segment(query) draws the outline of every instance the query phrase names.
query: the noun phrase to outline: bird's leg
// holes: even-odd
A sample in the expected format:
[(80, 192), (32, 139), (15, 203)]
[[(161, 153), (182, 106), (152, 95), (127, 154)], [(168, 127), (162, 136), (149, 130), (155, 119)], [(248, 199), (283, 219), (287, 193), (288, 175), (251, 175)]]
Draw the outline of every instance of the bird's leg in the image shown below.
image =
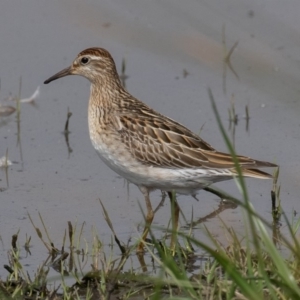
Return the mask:
[(179, 218), (180, 208), (177, 202), (175, 192), (168, 192), (168, 195), (170, 199), (171, 203), (171, 209), (172, 227), (172, 231), (170, 247), (172, 251), (175, 250), (176, 241), (177, 235), (178, 224)]
[(144, 229), (141, 240), (137, 248), (137, 252), (143, 252), (144, 247), (144, 243), (148, 234), (149, 230), (150, 227), (154, 217), (154, 214), (150, 200), (148, 188), (144, 187), (140, 187), (140, 189), (143, 194), (145, 198), (146, 205), (147, 211), (145, 228)]

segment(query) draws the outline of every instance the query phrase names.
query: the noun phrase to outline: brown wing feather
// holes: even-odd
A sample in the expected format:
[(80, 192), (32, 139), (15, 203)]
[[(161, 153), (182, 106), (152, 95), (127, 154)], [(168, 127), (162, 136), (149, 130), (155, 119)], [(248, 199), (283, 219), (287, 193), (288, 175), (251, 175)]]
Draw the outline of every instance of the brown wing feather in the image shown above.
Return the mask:
[[(218, 152), (211, 146), (187, 128), (171, 119), (161, 115), (141, 102), (137, 103), (133, 102), (127, 102), (126, 114), (123, 114), (121, 109), (117, 115), (118, 121), (122, 128), (120, 130), (121, 140), (131, 152), (134, 157), (144, 164), (148, 165), (169, 168), (234, 168), (234, 163), (230, 154)], [(260, 167), (274, 167), (277, 165), (269, 163), (255, 160), (248, 157), (238, 156), (239, 162), (244, 169)], [(127, 110), (131, 111), (130, 116)]]
[[(274, 177), (272, 175), (257, 169), (246, 169), (242, 168), (242, 170), (243, 176), (248, 177), (263, 179), (270, 179)], [(230, 171), (232, 171), (232, 173), (237, 175), (237, 173), (235, 169), (234, 169)]]

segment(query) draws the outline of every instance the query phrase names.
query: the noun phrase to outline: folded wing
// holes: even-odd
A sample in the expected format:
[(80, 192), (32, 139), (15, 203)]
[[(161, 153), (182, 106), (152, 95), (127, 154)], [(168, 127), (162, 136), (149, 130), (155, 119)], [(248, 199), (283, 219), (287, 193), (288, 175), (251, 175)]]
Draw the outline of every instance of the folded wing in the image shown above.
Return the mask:
[[(214, 148), (184, 126), (172, 120), (162, 116), (151, 110), (140, 109), (137, 113), (136, 109), (130, 116), (121, 114), (117, 117), (122, 141), (127, 148), (137, 160), (146, 165), (150, 165), (154, 167), (169, 168), (190, 168), (194, 169), (199, 168), (234, 169), (234, 164), (231, 155), (225, 153), (217, 152)], [(241, 156), (237, 156), (241, 167), (245, 176), (264, 178), (270, 177), (270, 175), (254, 168), (265, 167), (275, 167), (275, 164), (255, 160), (248, 157)]]

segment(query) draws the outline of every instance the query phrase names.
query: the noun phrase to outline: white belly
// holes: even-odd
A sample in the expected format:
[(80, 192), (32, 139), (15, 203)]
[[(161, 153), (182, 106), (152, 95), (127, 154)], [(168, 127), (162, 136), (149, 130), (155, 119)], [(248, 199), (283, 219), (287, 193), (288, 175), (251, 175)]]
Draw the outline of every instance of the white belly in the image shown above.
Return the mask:
[(92, 139), (92, 143), (97, 152), (104, 163), (118, 174), (138, 186), (144, 186), (153, 189), (158, 189), (166, 191), (171, 191), (173, 190), (181, 194), (195, 194), (195, 192), (215, 182), (225, 180), (232, 178), (231, 172), (225, 169), (223, 174), (219, 174), (220, 170), (192, 169), (177, 169), (154, 167), (142, 164), (131, 156), (127, 149), (115, 146), (111, 146), (101, 143), (95, 143)]

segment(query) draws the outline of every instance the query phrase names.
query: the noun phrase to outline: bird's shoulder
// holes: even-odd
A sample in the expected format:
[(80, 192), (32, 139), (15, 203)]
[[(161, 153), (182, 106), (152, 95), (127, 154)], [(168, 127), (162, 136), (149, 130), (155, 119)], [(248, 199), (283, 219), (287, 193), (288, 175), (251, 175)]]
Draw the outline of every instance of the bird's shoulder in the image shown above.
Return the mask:
[(183, 125), (170, 118), (159, 113), (142, 102), (133, 98), (127, 105), (127, 106), (120, 109), (116, 114), (120, 128), (124, 132), (133, 133), (144, 136), (144, 139), (152, 139), (162, 143), (180, 145), (185, 147), (199, 149), (215, 151), (215, 149), (208, 143), (202, 139), (196, 134)]

